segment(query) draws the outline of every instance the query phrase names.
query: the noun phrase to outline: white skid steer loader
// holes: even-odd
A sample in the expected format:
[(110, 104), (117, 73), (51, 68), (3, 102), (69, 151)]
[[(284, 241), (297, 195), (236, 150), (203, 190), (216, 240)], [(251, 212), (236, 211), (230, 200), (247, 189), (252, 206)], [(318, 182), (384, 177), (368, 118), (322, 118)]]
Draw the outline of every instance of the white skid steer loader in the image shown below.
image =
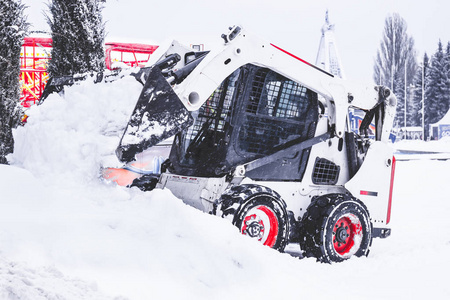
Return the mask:
[[(323, 262), (339, 262), (351, 257), (367, 255), (374, 237), (386, 237), (390, 235), (390, 218), (395, 160), (389, 139), (396, 108), (396, 98), (387, 87), (379, 86), (365, 86), (337, 78), (278, 47), (254, 36), (235, 25), (223, 36), (224, 44), (215, 51), (195, 52), (174, 42), (150, 67), (142, 69), (137, 76), (145, 85), (116, 152), (122, 162), (134, 161), (136, 155), (174, 135), (169, 158), (161, 165), (161, 174), (145, 174), (135, 180), (133, 184), (143, 189), (166, 188), (185, 202), (205, 212), (229, 219), (242, 233), (282, 252), (288, 243), (299, 243), (304, 256), (314, 257)], [(353, 129), (351, 115), (360, 114), (358, 130)]]

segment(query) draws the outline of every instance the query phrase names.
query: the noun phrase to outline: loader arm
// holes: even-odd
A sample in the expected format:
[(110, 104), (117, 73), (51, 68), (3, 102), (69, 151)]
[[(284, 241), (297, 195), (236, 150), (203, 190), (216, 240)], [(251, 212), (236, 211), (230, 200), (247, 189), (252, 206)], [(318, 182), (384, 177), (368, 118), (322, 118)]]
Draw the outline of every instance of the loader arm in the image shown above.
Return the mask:
[[(289, 78), (316, 92), (326, 99), (327, 105), (335, 107), (335, 114), (331, 116), (331, 122), (336, 124), (336, 136), (343, 137), (349, 105), (364, 110), (371, 110), (383, 102), (386, 110), (383, 123), (393, 121), (395, 109), (395, 97), (385, 88), (372, 85), (363, 85), (358, 82), (353, 82), (335, 77), (300, 58), (276, 46), (248, 33), (239, 27), (234, 26), (227, 35), (223, 35), (225, 42), (223, 46), (216, 51), (209, 54), (188, 77), (184, 82), (174, 87), (175, 92), (180, 95), (180, 99), (189, 111), (198, 110), (224, 79), (237, 69), (248, 63), (268, 68)], [(390, 132), (391, 127), (387, 123), (386, 129)]]

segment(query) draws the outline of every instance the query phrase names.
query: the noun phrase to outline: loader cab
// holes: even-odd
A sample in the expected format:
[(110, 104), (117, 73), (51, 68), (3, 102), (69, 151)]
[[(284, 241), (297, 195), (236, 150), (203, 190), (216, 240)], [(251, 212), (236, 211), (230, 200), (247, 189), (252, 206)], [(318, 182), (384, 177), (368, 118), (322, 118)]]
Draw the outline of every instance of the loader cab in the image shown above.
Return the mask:
[[(240, 68), (227, 77), (197, 112), (193, 112), (194, 124), (176, 135), (170, 156), (170, 171), (177, 174), (204, 177), (220, 177), (230, 172), (237, 166), (274, 153), (287, 147), (293, 143), (297, 143), (314, 137), (318, 119), (318, 105), (317, 94), (298, 83), (287, 78), (269, 69), (249, 64)], [(310, 148), (286, 157), (280, 161), (269, 162), (261, 167), (249, 172), (246, 176), (256, 180), (267, 180), (284, 181), (288, 180), (301, 181), (308, 160)]]

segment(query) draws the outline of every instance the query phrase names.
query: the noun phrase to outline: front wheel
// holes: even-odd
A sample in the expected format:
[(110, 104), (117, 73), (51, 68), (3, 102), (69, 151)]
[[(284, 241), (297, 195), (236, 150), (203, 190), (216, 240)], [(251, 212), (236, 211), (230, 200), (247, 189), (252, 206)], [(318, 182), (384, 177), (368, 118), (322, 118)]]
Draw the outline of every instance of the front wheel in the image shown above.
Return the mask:
[(243, 185), (234, 187), (224, 194), (219, 201), (216, 214), (222, 217), (230, 219), (235, 226), (240, 230), (241, 234), (245, 235), (258, 241), (262, 244), (282, 252), (288, 242), (289, 226), (285, 204), (279, 195), (267, 187), (256, 185)]
[(319, 197), (311, 203), (302, 219), (301, 229), (302, 235), (300, 245), (306, 257), (315, 257), (320, 261), (329, 263), (334, 262), (340, 262), (354, 256), (367, 256), (372, 239), (372, 227), (367, 209), (363, 203), (355, 198), (346, 195), (338, 194), (332, 194)]

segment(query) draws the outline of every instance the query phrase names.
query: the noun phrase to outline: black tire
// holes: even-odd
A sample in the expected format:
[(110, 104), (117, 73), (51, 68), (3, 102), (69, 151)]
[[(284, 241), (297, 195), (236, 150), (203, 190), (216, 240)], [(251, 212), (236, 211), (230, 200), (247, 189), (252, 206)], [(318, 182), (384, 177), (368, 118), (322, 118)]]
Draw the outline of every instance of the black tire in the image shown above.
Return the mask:
[(226, 191), (219, 200), (215, 211), (216, 215), (230, 220), (240, 231), (243, 235), (247, 235), (256, 239), (263, 244), (279, 251), (283, 252), (288, 241), (289, 233), (289, 225), (287, 212), (285, 203), (277, 193), (267, 187), (249, 184), (245, 185), (235, 186)]
[(337, 194), (332, 194), (321, 196), (313, 200), (303, 217), (301, 223), (301, 235), (300, 244), (304, 256), (309, 257), (316, 257), (319, 261), (328, 263), (335, 262), (340, 262), (349, 258), (354, 255), (359, 257), (368, 255), (370, 246), (372, 241), (372, 227), (367, 209), (363, 203), (357, 199), (347, 195)]

